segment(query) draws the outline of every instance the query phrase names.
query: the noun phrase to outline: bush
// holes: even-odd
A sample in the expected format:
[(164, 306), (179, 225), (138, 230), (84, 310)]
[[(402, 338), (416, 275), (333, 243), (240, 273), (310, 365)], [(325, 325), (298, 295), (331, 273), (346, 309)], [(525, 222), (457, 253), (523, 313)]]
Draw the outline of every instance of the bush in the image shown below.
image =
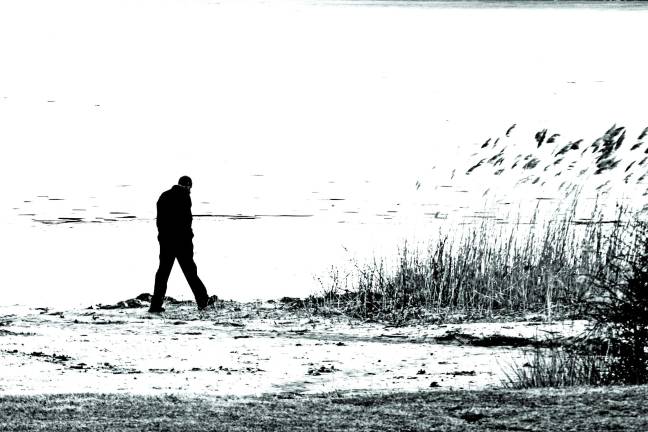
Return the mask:
[(585, 302), (586, 309), (584, 314), (594, 323), (592, 336), (601, 338), (604, 342), (602, 347), (608, 359), (609, 364), (607, 382), (623, 384), (648, 384), (648, 354), (645, 350), (648, 346), (648, 222), (636, 219), (628, 225), (626, 230), (619, 230), (611, 240), (617, 243), (617, 254), (608, 257), (607, 262), (598, 270), (593, 279), (594, 286), (599, 295), (592, 297)]

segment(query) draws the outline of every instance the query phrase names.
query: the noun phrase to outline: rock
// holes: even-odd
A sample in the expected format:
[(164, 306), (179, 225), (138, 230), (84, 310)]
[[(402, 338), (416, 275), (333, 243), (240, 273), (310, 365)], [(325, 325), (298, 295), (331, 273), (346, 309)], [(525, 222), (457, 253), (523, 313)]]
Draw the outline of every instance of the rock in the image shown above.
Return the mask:
[(177, 300), (176, 299), (172, 297), (166, 296), (165, 298), (165, 302), (169, 304), (180, 304), (184, 302)]
[(124, 300), (112, 305), (98, 305), (97, 308), (107, 310), (116, 309), (124, 309), (141, 308), (150, 306), (140, 299), (135, 298), (133, 299)]
[(304, 302), (302, 299), (294, 297), (290, 297), (284, 296), (279, 300), (280, 302), (281, 303), (291, 307), (299, 308), (304, 306)]
[(214, 322), (213, 325), (218, 326), (241, 327), (245, 327), (244, 323), (230, 322), (217, 321), (219, 322)]
[(323, 373), (332, 373), (336, 371), (334, 364), (329, 367), (323, 365), (318, 368), (309, 368), (307, 374), (313, 376), (318, 376), (322, 374)]
[[(150, 303), (152, 299), (152, 295), (149, 293), (143, 293), (134, 298), (130, 300), (138, 300), (142, 302), (145, 302)], [(173, 304), (179, 304), (183, 303), (183, 302), (169, 296), (165, 296), (165, 298), (164, 299), (166, 303)]]
[(148, 305), (144, 304), (144, 302), (138, 299), (129, 299), (125, 301), (127, 309), (128, 308), (137, 308), (148, 307)]
[(139, 295), (135, 298), (141, 301), (149, 302), (150, 304), (152, 297), (152, 295), (148, 293), (143, 293)]

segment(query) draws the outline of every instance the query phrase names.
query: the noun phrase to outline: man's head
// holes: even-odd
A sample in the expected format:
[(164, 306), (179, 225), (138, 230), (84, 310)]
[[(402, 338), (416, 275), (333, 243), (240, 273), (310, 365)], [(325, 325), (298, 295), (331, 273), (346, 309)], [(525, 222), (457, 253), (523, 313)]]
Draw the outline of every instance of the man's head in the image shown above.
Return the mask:
[(182, 176), (178, 181), (178, 185), (179, 185), (187, 189), (188, 190), (190, 190), (192, 186), (192, 181), (190, 177), (186, 176)]

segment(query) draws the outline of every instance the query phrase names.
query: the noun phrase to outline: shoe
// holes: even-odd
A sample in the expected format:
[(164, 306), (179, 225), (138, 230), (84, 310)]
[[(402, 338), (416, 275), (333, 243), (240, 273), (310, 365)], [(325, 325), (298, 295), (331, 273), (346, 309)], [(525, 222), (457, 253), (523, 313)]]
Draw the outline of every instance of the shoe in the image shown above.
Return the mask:
[(147, 311), (150, 313), (160, 313), (165, 312), (165, 308), (164, 307), (161, 307), (157, 308), (151, 308)]
[(213, 306), (216, 302), (218, 299), (219, 298), (215, 295), (213, 295), (209, 297), (206, 304), (202, 306), (199, 306), (197, 310), (202, 311), (206, 309), (210, 306)]

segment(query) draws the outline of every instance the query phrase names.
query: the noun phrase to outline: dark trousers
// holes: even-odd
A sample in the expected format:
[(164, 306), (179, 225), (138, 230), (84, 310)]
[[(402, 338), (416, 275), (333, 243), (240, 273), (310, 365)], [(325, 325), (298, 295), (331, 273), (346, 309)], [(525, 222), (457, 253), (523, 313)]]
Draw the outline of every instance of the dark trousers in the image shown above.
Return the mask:
[(171, 240), (159, 238), (160, 250), (159, 261), (159, 267), (156, 273), (155, 278), (154, 292), (151, 301), (151, 309), (156, 309), (161, 307), (163, 303), (167, 288), (167, 282), (175, 260), (177, 260), (194, 295), (197, 305), (201, 307), (207, 304), (208, 298), (207, 290), (197, 274), (197, 267), (193, 258), (193, 244), (191, 238), (185, 239), (173, 239)]

